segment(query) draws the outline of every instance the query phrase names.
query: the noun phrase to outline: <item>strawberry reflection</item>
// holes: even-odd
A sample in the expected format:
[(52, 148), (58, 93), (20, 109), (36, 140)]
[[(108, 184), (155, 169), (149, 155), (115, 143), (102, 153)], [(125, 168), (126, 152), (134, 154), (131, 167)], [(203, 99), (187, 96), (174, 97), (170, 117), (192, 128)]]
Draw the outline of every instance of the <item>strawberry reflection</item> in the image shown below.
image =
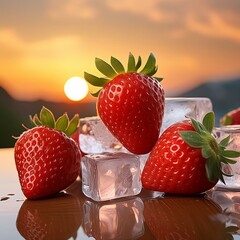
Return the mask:
[(77, 231), (80, 226), (82, 222), (82, 206), (78, 198), (67, 194), (61, 194), (54, 198), (38, 200), (26, 200), (21, 207), (19, 211), (16, 223), (17, 228), (19, 232), (25, 239), (29, 240), (36, 239), (40, 240), (41, 239), (67, 239), (71, 238), (76, 239), (77, 237)]
[(115, 239), (115, 240), (120, 239), (136, 239), (144, 234), (143, 213), (143, 204), (140, 198), (135, 198), (131, 199), (117, 200), (99, 203), (91, 201), (85, 201), (83, 208), (84, 217), (83, 226), (85, 232), (89, 237), (91, 236), (97, 239), (102, 239), (106, 240)]
[(234, 226), (238, 227), (238, 234), (240, 234), (240, 192), (219, 191), (216, 190), (214, 191), (209, 191), (208, 193), (208, 197), (212, 199), (218, 204), (219, 204), (225, 216), (226, 220), (226, 224), (229, 226)]
[(148, 227), (156, 239), (169, 240), (169, 239), (174, 240), (185, 239), (183, 240), (202, 239), (221, 240), (232, 239), (232, 232), (236, 232), (236, 228), (229, 228), (226, 224), (226, 219), (222, 211), (221, 207), (216, 204), (212, 201), (202, 196), (194, 197), (185, 197), (165, 196), (164, 198), (160, 199), (144, 201), (144, 213), (145, 223)]

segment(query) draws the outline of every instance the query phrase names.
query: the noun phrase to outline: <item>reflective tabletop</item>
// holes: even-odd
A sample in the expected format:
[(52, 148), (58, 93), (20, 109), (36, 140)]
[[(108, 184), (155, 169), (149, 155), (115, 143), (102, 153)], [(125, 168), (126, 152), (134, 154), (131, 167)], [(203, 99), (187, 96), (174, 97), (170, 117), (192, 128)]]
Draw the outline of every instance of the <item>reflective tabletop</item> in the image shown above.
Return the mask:
[(190, 239), (212, 240), (231, 239), (240, 239), (240, 230), (236, 233), (231, 233), (240, 227), (240, 192), (233, 192), (212, 190), (204, 194), (192, 196), (187, 196), (165, 195), (161, 193), (143, 190), (139, 195), (133, 197), (101, 202), (95, 202), (82, 194), (81, 187), (81, 181), (77, 180), (69, 188), (52, 198), (37, 200), (26, 200), (21, 191), (15, 166), (14, 157), (14, 150), (11, 148), (0, 150), (0, 239), (82, 239), (119, 239), (123, 240), (132, 239), (165, 239), (169, 240)]

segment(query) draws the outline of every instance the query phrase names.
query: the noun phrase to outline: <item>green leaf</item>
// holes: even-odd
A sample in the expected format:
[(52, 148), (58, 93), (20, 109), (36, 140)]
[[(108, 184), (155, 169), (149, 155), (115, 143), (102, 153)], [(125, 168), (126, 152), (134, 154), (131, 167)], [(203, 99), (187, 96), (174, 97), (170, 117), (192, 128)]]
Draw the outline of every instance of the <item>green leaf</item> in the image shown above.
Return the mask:
[(154, 77), (154, 79), (155, 79), (159, 82), (160, 82), (164, 79), (163, 78), (159, 77)]
[(98, 87), (103, 87), (106, 83), (110, 81), (110, 79), (100, 78), (97, 77), (93, 75), (86, 72), (84, 72), (84, 77), (87, 82), (88, 82), (92, 85)]
[(152, 71), (148, 73), (148, 76), (152, 76), (157, 72), (158, 68), (156, 65)]
[(211, 147), (208, 146), (210, 145), (203, 145), (202, 149), (201, 150), (202, 156), (207, 159), (214, 155), (214, 152)]
[(182, 137), (184, 141), (192, 147), (196, 147), (198, 148), (202, 146), (203, 144), (203, 140), (200, 134), (194, 131), (179, 131), (180, 136)]
[(113, 69), (111, 65), (110, 65), (106, 62), (99, 58), (95, 58), (95, 64), (97, 69), (103, 74), (107, 77), (111, 78), (111, 79), (115, 77), (117, 74), (114, 69)]
[(54, 128), (55, 126), (55, 119), (51, 111), (45, 107), (42, 107), (41, 111), (40, 112), (40, 120), (43, 126), (47, 126), (51, 128)]
[(135, 64), (135, 59), (133, 55), (131, 54), (133, 53), (129, 53), (128, 61), (128, 65), (127, 72), (135, 72), (136, 71)]
[(193, 126), (196, 131), (200, 134), (202, 133), (202, 131), (206, 130), (204, 126), (204, 125), (192, 118), (190, 118)]
[(142, 60), (140, 56), (139, 55), (138, 60), (135, 67), (136, 71), (139, 69), (142, 63)]
[(98, 90), (97, 92), (93, 93), (90, 94), (94, 97), (98, 97), (98, 96), (102, 89)]
[(64, 131), (63, 132), (67, 129), (69, 123), (69, 119), (67, 114), (65, 112), (62, 116), (57, 119), (55, 129), (60, 131)]
[(230, 139), (230, 135), (228, 136), (222, 140), (221, 141), (219, 144), (220, 146), (224, 148), (228, 146)]
[(203, 124), (207, 130), (207, 131), (211, 133), (213, 129), (214, 125), (215, 118), (214, 117), (214, 113), (212, 112), (210, 112), (206, 114), (203, 119)]
[(77, 131), (77, 130), (79, 126), (80, 118), (79, 120), (79, 116), (80, 115), (76, 114), (75, 115), (70, 121), (68, 127), (65, 131), (66, 135), (70, 136)]
[(154, 55), (153, 54), (152, 52), (149, 56), (147, 61), (144, 67), (140, 72), (140, 73), (148, 75), (151, 71), (152, 72), (155, 67), (156, 63), (156, 60)]
[(120, 74), (125, 72), (124, 66), (122, 64), (119, 60), (113, 57), (111, 57), (111, 64), (113, 68), (114, 68), (116, 72)]
[(29, 117), (30, 118), (30, 122), (31, 122), (33, 126), (41, 126), (42, 124), (40, 120), (37, 115), (36, 113), (32, 118), (31, 114)]
[(240, 152), (239, 152), (232, 150), (224, 150), (222, 153), (223, 156), (229, 158), (235, 158), (240, 157)]
[(223, 156), (220, 157), (221, 162), (225, 163), (226, 164), (234, 164), (238, 161), (231, 159), (227, 158)]
[(215, 176), (214, 171), (215, 171), (217, 166), (216, 165), (215, 161), (211, 158), (207, 159), (205, 167), (208, 180), (212, 182), (213, 181), (215, 181)]
[(222, 122), (220, 122), (222, 126), (227, 125), (231, 125), (233, 120), (232, 116), (226, 115), (225, 115), (221, 121)]

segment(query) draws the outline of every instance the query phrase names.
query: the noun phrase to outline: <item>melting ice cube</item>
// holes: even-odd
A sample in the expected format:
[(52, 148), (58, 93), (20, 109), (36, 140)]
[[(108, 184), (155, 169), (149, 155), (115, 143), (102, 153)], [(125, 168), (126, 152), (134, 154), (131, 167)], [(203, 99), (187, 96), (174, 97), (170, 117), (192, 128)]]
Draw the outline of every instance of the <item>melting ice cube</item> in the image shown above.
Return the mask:
[(127, 152), (127, 151), (122, 145), (110, 132), (98, 116), (94, 116), (96, 117), (92, 117), (82, 118), (80, 121), (80, 147), (83, 152), (87, 154), (93, 154), (107, 152), (117, 152), (115, 151), (123, 152)]
[[(235, 190), (239, 190), (240, 188), (240, 158), (235, 158), (233, 159), (237, 161), (235, 164), (226, 165), (222, 164), (222, 169), (225, 173), (230, 174), (233, 176), (229, 177), (224, 176), (224, 180), (226, 184), (223, 184), (223, 183), (219, 181), (216, 186), (216, 188), (222, 188)], [(221, 127), (214, 129), (214, 132), (219, 142), (220, 141), (230, 135), (230, 142), (228, 146), (227, 145), (227, 149), (236, 151), (240, 151), (240, 125), (232, 125)]]
[(197, 97), (198, 98), (183, 98), (179, 97), (177, 98), (166, 98), (165, 104), (165, 108), (162, 127), (160, 132), (162, 132), (171, 125), (175, 123), (183, 120), (189, 117), (196, 119), (198, 121), (202, 121), (203, 118), (205, 114), (211, 111), (212, 111), (212, 103), (210, 99)]
[(114, 199), (128, 196), (132, 196), (136, 195), (141, 192), (142, 187), (140, 177), (141, 172), (140, 165), (139, 157), (138, 156), (126, 153), (105, 153), (107, 154), (91, 155), (85, 155), (82, 159), (82, 188), (83, 192), (86, 196), (91, 198), (96, 201), (102, 201)]

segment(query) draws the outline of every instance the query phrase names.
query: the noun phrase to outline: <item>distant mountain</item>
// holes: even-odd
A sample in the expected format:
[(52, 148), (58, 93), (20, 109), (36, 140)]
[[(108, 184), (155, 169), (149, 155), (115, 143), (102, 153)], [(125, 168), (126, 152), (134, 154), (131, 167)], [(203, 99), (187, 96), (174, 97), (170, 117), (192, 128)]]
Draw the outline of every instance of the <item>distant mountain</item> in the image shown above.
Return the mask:
[(219, 118), (229, 111), (238, 107), (240, 107), (240, 77), (235, 79), (223, 81), (207, 82), (200, 85), (189, 91), (182, 94), (181, 93), (181, 97), (206, 97), (210, 98), (213, 104), (213, 109), (215, 113), (216, 119), (216, 125), (220, 124), (219, 123)]
[[(18, 101), (11, 97), (4, 89), (0, 87), (0, 148), (7, 147), (13, 147), (16, 140), (11, 137), (14, 136), (19, 136), (23, 130), (21, 123), (27, 124), (29, 121), (29, 116), (39, 112), (43, 105), (45, 106), (53, 111), (54, 115), (59, 116), (66, 112), (72, 117), (75, 113), (79, 113), (80, 117), (92, 116), (96, 115), (96, 103), (59, 103), (40, 100), (31, 102), (29, 101)], [(216, 125), (218, 125), (219, 119), (222, 115), (231, 110), (240, 106), (240, 78), (237, 79), (222, 81), (209, 82), (202, 84), (195, 88), (187, 92), (181, 94), (179, 97), (207, 97), (211, 99), (216, 117)]]
[(67, 112), (71, 118), (75, 113), (79, 113), (80, 117), (92, 116), (96, 115), (96, 103), (84, 103), (78, 102), (62, 103), (45, 101), (41, 100), (33, 101), (18, 101), (13, 98), (8, 94), (6, 90), (0, 87), (0, 148), (7, 147), (13, 147), (16, 140), (11, 136), (18, 136), (23, 132), (22, 123), (28, 126), (29, 120), (29, 115), (33, 115), (40, 112), (42, 105), (52, 110), (52, 111), (57, 118), (65, 112)]

